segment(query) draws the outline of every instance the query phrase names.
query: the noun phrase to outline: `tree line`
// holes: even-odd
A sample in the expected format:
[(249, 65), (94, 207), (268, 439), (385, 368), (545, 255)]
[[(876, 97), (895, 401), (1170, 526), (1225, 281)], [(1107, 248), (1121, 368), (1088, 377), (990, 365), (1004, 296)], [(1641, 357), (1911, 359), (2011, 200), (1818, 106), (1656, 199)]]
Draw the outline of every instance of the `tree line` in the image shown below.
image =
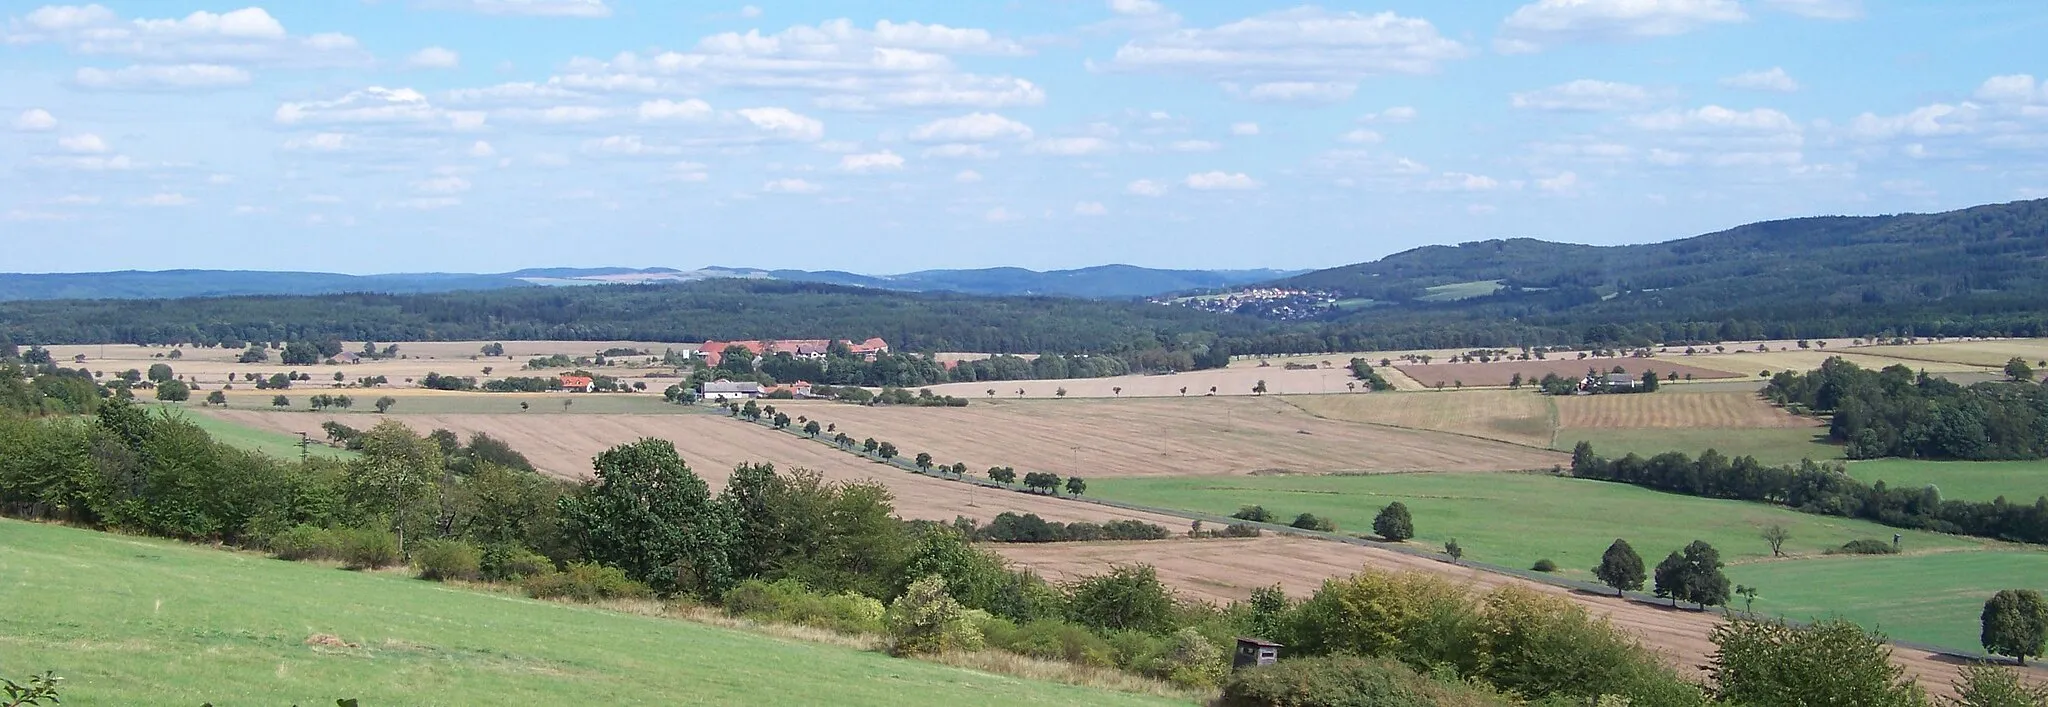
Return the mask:
[(1811, 372), (1779, 372), (1763, 391), (1768, 399), (1795, 411), (1830, 415), (1829, 437), (1845, 445), (1845, 453), (1852, 459), (1891, 457), (1978, 460), (2038, 459), (2048, 455), (2048, 389), (2033, 381), (2033, 369), (2021, 358), (2007, 363), (2008, 381), (1961, 385), (1896, 365), (1874, 372), (1835, 356)]

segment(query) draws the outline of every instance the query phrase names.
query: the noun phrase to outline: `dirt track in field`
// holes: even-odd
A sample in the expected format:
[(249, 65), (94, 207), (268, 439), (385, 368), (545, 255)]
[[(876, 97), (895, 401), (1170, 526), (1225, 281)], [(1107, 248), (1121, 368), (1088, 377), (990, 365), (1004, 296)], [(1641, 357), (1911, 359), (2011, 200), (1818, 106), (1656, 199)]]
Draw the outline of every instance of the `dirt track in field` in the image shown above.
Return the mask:
[(402, 422), (421, 434), (444, 428), (465, 437), (478, 430), (507, 442), (546, 473), (577, 480), (589, 477), (592, 459), (603, 450), (648, 436), (672, 441), (690, 467), (717, 491), (737, 464), (768, 461), (782, 468), (802, 467), (818, 471), (831, 481), (879, 482), (892, 492), (901, 517), (947, 521), (961, 514), (985, 522), (1002, 512), (1033, 513), (1058, 522), (1139, 519), (1179, 531), (1188, 525), (1183, 519), (1072, 502), (1024, 493), (989, 489), (917, 475), (791, 435), (711, 415), (374, 415), (215, 410), (203, 413), (247, 426), (293, 434), (331, 419), (363, 430), (386, 418)]
[[(974, 401), (968, 408), (862, 407), (823, 402), (780, 406), (792, 415), (803, 414), (838, 425), (847, 435), (893, 442), (907, 455), (930, 451), (941, 465), (962, 462), (976, 472), (996, 465), (1094, 477), (1414, 471), (1485, 471), (1541, 469), (1565, 461), (1553, 452), (1462, 435), (1370, 425), (1315, 417), (1286, 401), (1270, 396), (1152, 400)], [(1297, 396), (1304, 401), (1367, 396)]]
[(1712, 393), (1563, 396), (1556, 398), (1560, 427), (1569, 429), (1596, 428), (1807, 428), (1819, 425), (1815, 419), (1796, 416), (1766, 402), (1753, 393), (1737, 392), (1710, 392)]
[[(1708, 637), (1720, 620), (1719, 613), (1672, 609), (1584, 593), (1382, 549), (1300, 538), (1270, 536), (1250, 539), (1200, 540), (999, 546), (1000, 552), (1018, 565), (1029, 567), (1051, 580), (1070, 579), (1101, 573), (1116, 565), (1151, 564), (1183, 597), (1220, 603), (1246, 598), (1253, 589), (1278, 584), (1296, 599), (1308, 596), (1327, 578), (1350, 575), (1365, 567), (1394, 571), (1420, 571), (1440, 574), (1467, 583), (1479, 592), (1512, 582), (1574, 601), (1640, 639), (1682, 672), (1698, 676), (1715, 648)], [(1893, 658), (1933, 694), (1947, 694), (1961, 661), (1922, 650), (1895, 647)]]

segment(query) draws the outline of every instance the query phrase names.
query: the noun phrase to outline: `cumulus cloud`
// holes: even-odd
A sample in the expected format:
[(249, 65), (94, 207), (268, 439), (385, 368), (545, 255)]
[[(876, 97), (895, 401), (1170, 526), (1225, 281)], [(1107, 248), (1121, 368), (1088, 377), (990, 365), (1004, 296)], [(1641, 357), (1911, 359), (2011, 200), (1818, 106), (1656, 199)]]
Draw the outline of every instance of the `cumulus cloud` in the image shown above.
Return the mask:
[(110, 147), (101, 137), (90, 133), (80, 133), (61, 137), (57, 140), (59, 147), (68, 152), (80, 154), (102, 154), (110, 152)]
[(48, 110), (36, 108), (24, 110), (12, 123), (12, 128), (17, 131), (28, 132), (38, 132), (54, 130), (60, 123)]
[(493, 146), (488, 142), (479, 140), (466, 150), (466, 154), (472, 157), (479, 158), (486, 158), (495, 156), (497, 153)]
[(1250, 190), (1259, 188), (1263, 184), (1244, 173), (1227, 173), (1220, 170), (1187, 175), (1184, 181), (1186, 187), (1197, 190)]
[(621, 157), (655, 157), (679, 154), (683, 151), (680, 146), (648, 143), (639, 135), (613, 135), (585, 141), (583, 148), (585, 152), (594, 154)]
[(350, 123), (363, 124), (411, 125), (467, 130), (481, 128), (485, 122), (485, 114), (477, 111), (454, 111), (433, 106), (421, 92), (408, 88), (389, 89), (373, 86), (346, 94), (340, 98), (324, 101), (287, 102), (280, 105), (273, 113), (274, 122), (284, 125), (306, 125)]
[(921, 154), (927, 158), (954, 159), (975, 159), (980, 160), (993, 159), (1000, 156), (1000, 152), (978, 144), (953, 143), (933, 146), (925, 149)]
[(1719, 83), (1723, 87), (1735, 89), (1783, 93), (1791, 93), (1799, 90), (1800, 84), (1781, 67), (1774, 67), (1767, 70), (1751, 71), (1721, 79)]
[(2034, 76), (2027, 74), (1994, 76), (1981, 84), (1974, 94), (1976, 99), (1995, 104), (2013, 104), (2048, 103), (2048, 83), (2037, 82)]
[(1404, 123), (1411, 122), (1419, 116), (1418, 110), (1410, 106), (1395, 106), (1379, 112), (1366, 114), (1360, 117), (1361, 122), (1376, 123)]
[(973, 170), (963, 170), (955, 174), (953, 178), (955, 182), (965, 184), (983, 182), (983, 175)]
[(785, 194), (813, 194), (822, 191), (822, 186), (802, 179), (794, 178), (783, 178), (766, 182), (760, 190), (766, 193)]
[(501, 118), (513, 121), (532, 122), (555, 125), (590, 123), (609, 119), (620, 113), (606, 107), (582, 105), (563, 105), (540, 108), (518, 108), (502, 109), (491, 113), (492, 117)]
[(1575, 192), (1579, 182), (1578, 177), (1574, 172), (1566, 171), (1550, 177), (1535, 179), (1535, 186), (1540, 190), (1560, 194), (1567, 194)]
[(85, 67), (74, 72), (74, 83), (79, 87), (98, 90), (177, 90), (214, 89), (245, 85), (251, 82), (251, 72), (237, 67), (213, 64), (181, 64), (177, 65), (136, 65), (114, 70)]
[(1861, 18), (1864, 14), (1862, 0), (1764, 0), (1764, 5), (1769, 8), (1814, 19), (1833, 20), (1848, 20)]
[(1027, 146), (1026, 151), (1033, 154), (1064, 156), (1084, 156), (1108, 153), (1115, 150), (1115, 144), (1100, 137), (1063, 137), (1045, 139), (1034, 142)]
[(824, 127), (821, 121), (781, 107), (744, 108), (735, 112), (762, 132), (778, 138), (800, 141), (816, 141), (823, 137)]
[(1162, 196), (1167, 193), (1168, 187), (1160, 182), (1147, 179), (1141, 179), (1131, 182), (1126, 188), (1126, 192), (1133, 195), (1152, 197)]
[(1255, 136), (1260, 134), (1261, 130), (1259, 124), (1252, 122), (1241, 122), (1231, 125), (1231, 134), (1235, 136)]
[(1207, 152), (1221, 149), (1221, 144), (1213, 141), (1203, 140), (1181, 140), (1170, 144), (1169, 149), (1178, 152)]
[(291, 151), (316, 152), (337, 152), (351, 149), (356, 141), (352, 136), (340, 133), (325, 132), (308, 136), (289, 139), (282, 143), (283, 149)]
[(293, 35), (263, 8), (250, 7), (223, 13), (198, 11), (181, 18), (123, 20), (117, 13), (100, 5), (74, 6), (49, 6), (40, 8), (10, 22), (5, 39), (8, 44), (52, 43), (61, 45), (78, 54), (129, 56), (160, 63), (244, 64), (307, 66), (364, 64), (369, 58), (352, 36), (334, 33)]
[(460, 66), (460, 57), (456, 51), (437, 46), (431, 46), (419, 50), (409, 55), (406, 62), (408, 66), (421, 69), (452, 69)]
[(1189, 76), (1223, 85), (1234, 95), (1251, 100), (1328, 101), (1350, 97), (1360, 81), (1374, 76), (1427, 74), (1437, 71), (1442, 64), (1470, 54), (1460, 42), (1443, 37), (1429, 21), (1390, 13), (1366, 14), (1304, 7), (1258, 15), (1215, 27), (1181, 29), (1131, 40), (1117, 50), (1113, 58), (1100, 67), (1112, 71)]
[(426, 8), (465, 11), (489, 15), (590, 18), (603, 18), (611, 16), (612, 10), (604, 0), (420, 0), (416, 4)]
[(1108, 0), (1109, 9), (1115, 14), (1129, 16), (1148, 16), (1157, 15), (1165, 12), (1164, 6), (1155, 0)]
[(712, 108), (707, 102), (697, 99), (674, 101), (665, 98), (641, 103), (637, 111), (639, 119), (647, 121), (674, 120), (694, 120), (708, 117), (713, 113)]
[(1745, 111), (1730, 109), (1715, 104), (1692, 110), (1669, 110), (1630, 118), (1629, 123), (1637, 128), (1654, 131), (1712, 130), (1783, 133), (1800, 131), (1797, 123), (1784, 113), (1773, 109), (1759, 108)]
[(845, 171), (860, 174), (896, 171), (903, 169), (905, 162), (904, 158), (891, 151), (885, 150), (877, 153), (859, 154), (851, 154), (843, 156), (840, 163), (840, 168)]
[(1035, 132), (1027, 125), (993, 113), (972, 113), (956, 117), (940, 119), (919, 126), (910, 133), (910, 139), (919, 142), (975, 143), (1002, 140), (1029, 140)]
[(1099, 216), (1106, 215), (1108, 211), (1107, 207), (1100, 202), (1086, 201), (1075, 203), (1073, 210), (1074, 214), (1080, 216)]
[(1436, 191), (1490, 191), (1499, 187), (1500, 183), (1492, 177), (1476, 174), (1456, 172), (1447, 172), (1425, 184), (1425, 188)]
[(1589, 112), (1629, 110), (1642, 107), (1651, 101), (1650, 92), (1645, 88), (1631, 84), (1585, 79), (1581, 79), (1532, 91), (1511, 94), (1511, 103), (1515, 108), (1550, 111)]
[(1683, 34), (1712, 25), (1745, 21), (1749, 17), (1737, 0), (1540, 0), (1518, 8), (1504, 21), (1495, 44), (1496, 49), (1505, 53), (1525, 53), (1562, 43), (1626, 41)]

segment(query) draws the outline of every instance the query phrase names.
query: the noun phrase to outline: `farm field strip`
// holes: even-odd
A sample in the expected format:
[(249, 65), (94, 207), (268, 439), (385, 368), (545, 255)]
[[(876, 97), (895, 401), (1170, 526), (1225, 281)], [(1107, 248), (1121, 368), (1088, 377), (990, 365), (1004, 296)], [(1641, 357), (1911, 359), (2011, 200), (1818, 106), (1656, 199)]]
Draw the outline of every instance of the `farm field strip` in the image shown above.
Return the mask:
[(2011, 358), (2018, 357), (2032, 364), (2048, 359), (2048, 339), (2018, 339), (2012, 340), (1959, 341), (1900, 345), (1875, 346), (1858, 350), (1874, 355), (1914, 362), (1946, 363), (1980, 368), (2000, 368)]
[(1816, 426), (1808, 428), (1725, 429), (1721, 428), (1577, 428), (1561, 427), (1556, 434), (1553, 449), (1569, 452), (1580, 441), (1589, 441), (1600, 455), (1614, 459), (1633, 452), (1646, 458), (1670, 451), (1679, 451), (1695, 457), (1711, 448), (1731, 458), (1748, 454), (1771, 466), (1795, 464), (1806, 458), (1821, 461), (1842, 458), (1842, 448), (1827, 441), (1825, 427)]
[(1917, 370), (1926, 370), (1932, 373), (1954, 373), (1980, 371), (1983, 367), (1945, 361), (1923, 362), (1916, 364), (1878, 353), (1876, 347), (1843, 347), (1839, 349), (1772, 350), (1768, 352), (1736, 351), (1675, 357), (1691, 365), (1746, 376), (1755, 376), (1764, 371), (1776, 372), (1785, 370), (1802, 371), (1817, 369), (1827, 359), (1839, 357), (1864, 368), (1877, 369), (1906, 362)]
[(1661, 389), (1658, 393), (1644, 394), (1561, 396), (1555, 400), (1558, 412), (1557, 425), (1562, 428), (1680, 428), (1812, 429), (1821, 425), (1816, 419), (1793, 415), (1762, 400), (1753, 393), (1721, 392), (1666, 395)]
[(1554, 431), (1554, 413), (1551, 398), (1524, 391), (1472, 390), (1417, 393), (1378, 393), (1366, 395), (1325, 396), (1292, 396), (1281, 399), (1317, 417), (1353, 422), (1461, 434), (1535, 447), (1549, 447)]
[(940, 463), (965, 462), (973, 471), (1002, 466), (1095, 478), (1137, 476), (1414, 471), (1419, 470), (1515, 470), (1548, 468), (1564, 459), (1554, 453), (1506, 443), (1430, 431), (1396, 429), (1314, 417), (1283, 400), (1270, 396), (1165, 400), (976, 401), (967, 408), (859, 407), (820, 402), (778, 407), (838, 424), (849, 435), (894, 442), (907, 455), (929, 450)]
[(1866, 482), (1884, 481), (1890, 488), (1919, 488), (1931, 485), (1940, 490), (1942, 498), (1989, 502), (2003, 495), (2010, 503), (2029, 504), (2048, 493), (2048, 460), (2016, 461), (1936, 461), (1905, 459), (1883, 459), (1849, 462), (1847, 471), (1853, 477)]
[(1502, 387), (1510, 384), (1514, 375), (1519, 373), (1525, 382), (1532, 384), (1549, 374), (1576, 380), (1583, 377), (1590, 368), (1606, 372), (1617, 366), (1636, 376), (1646, 371), (1655, 371), (1661, 376), (1675, 372), (1682, 378), (1689, 376), (1696, 380), (1705, 380), (1740, 377), (1740, 374), (1697, 367), (1675, 362), (1669, 358), (1592, 358), (1581, 360), (1551, 358), (1546, 360), (1516, 361), (1498, 361), (1487, 363), (1437, 363), (1425, 364), (1396, 361), (1394, 367), (1414, 380), (1433, 388), (1440, 382), (1447, 388), (1466, 387)]

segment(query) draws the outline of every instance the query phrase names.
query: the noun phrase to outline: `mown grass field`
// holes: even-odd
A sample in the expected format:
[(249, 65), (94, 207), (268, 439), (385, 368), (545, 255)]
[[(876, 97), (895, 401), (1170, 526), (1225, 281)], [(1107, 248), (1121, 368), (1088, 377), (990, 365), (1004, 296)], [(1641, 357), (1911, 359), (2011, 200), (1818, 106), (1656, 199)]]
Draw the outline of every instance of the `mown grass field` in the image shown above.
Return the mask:
[(1695, 456), (1711, 448), (1731, 457), (1749, 455), (1768, 465), (1796, 464), (1802, 459), (1826, 460), (1841, 458), (1842, 450), (1824, 440), (1825, 428), (1767, 428), (1745, 429), (1705, 428), (1564, 428), (1557, 430), (1552, 448), (1570, 452), (1579, 441), (1590, 441), (1597, 453), (1608, 458), (1617, 458), (1633, 452), (1645, 457), (1672, 451), (1680, 451)]
[(2012, 503), (2028, 504), (2048, 493), (2048, 460), (1996, 462), (1934, 461), (1903, 459), (1884, 459), (1849, 463), (1849, 475), (1867, 482), (1883, 481), (1890, 487), (1920, 488), (1932, 484), (1940, 490), (1944, 499), (1990, 501), (2002, 495)]
[[(2048, 552), (2013, 550), (2005, 551), (1935, 553), (1919, 555), (1860, 557), (1837, 557), (1756, 563), (1730, 567), (1729, 574), (1734, 581), (1759, 587), (1756, 612), (1802, 620), (1832, 616), (1846, 617), (1865, 627), (1881, 630), (1892, 638), (1978, 651), (1982, 603), (2000, 589), (2048, 587)], [(1740, 598), (1732, 603), (1741, 609)]]
[[(280, 459), (296, 459), (301, 453), (299, 436), (252, 428), (205, 415), (187, 411), (180, 406), (162, 405), (174, 415), (180, 415), (205, 431), (217, 441), (242, 449), (259, 452)], [(311, 435), (315, 443), (306, 447), (305, 452), (311, 456), (349, 458), (353, 453), (328, 446), (317, 421), (309, 421), (305, 431)]]
[[(1411, 509), (1417, 537), (1407, 542), (1421, 549), (1439, 550), (1446, 540), (1456, 538), (1467, 559), (1526, 569), (1539, 559), (1553, 559), (1563, 576), (1591, 580), (1591, 569), (1614, 538), (1626, 538), (1650, 566), (1694, 539), (1706, 540), (1720, 551), (1733, 581), (1765, 587), (1770, 602), (1759, 599), (1757, 611), (1782, 611), (1796, 618), (1832, 608), (1861, 622), (1879, 621), (1892, 628), (1894, 608), (1910, 605), (1919, 613), (1900, 615), (1894, 638), (1971, 648), (1945, 627), (1954, 616), (1974, 616), (1990, 593), (1981, 588), (2048, 585), (2048, 554), (2017, 549), (2017, 546), (1925, 532), (1905, 531), (1858, 520), (1824, 517), (1746, 502), (1692, 498), (1609, 483), (1530, 474), (1434, 473), (1377, 476), (1250, 477), (1236, 479), (1103, 479), (1090, 481), (1089, 495), (1160, 507), (1229, 514), (1244, 505), (1262, 505), (1286, 522), (1303, 511), (1334, 519), (1340, 532), (1371, 535), (1371, 521), (1383, 506), (1398, 499)], [(1945, 577), (1914, 577), (1896, 568), (1921, 562), (1921, 554), (1890, 558), (1893, 564), (1871, 562), (1873, 558), (1841, 558), (1821, 554), (1852, 539), (1889, 539), (1898, 532), (1908, 553), (1931, 553), (1924, 556), (1930, 567), (1943, 567), (1965, 574)], [(1770, 560), (1768, 547), (1758, 534), (1763, 526), (1782, 523), (1792, 534), (1784, 550), (1798, 559)], [(2039, 567), (2008, 575), (2006, 567)]]
[[(218, 704), (317, 705), (352, 696), (366, 705), (703, 704), (796, 705), (981, 705), (1172, 704), (1160, 699), (1017, 679), (866, 652), (690, 623), (453, 588), (387, 573), (357, 573), (167, 542), (0, 519), (0, 667), (17, 679), (49, 669), (64, 677), (64, 705)], [(329, 634), (355, 646), (308, 645), (314, 634)]]

